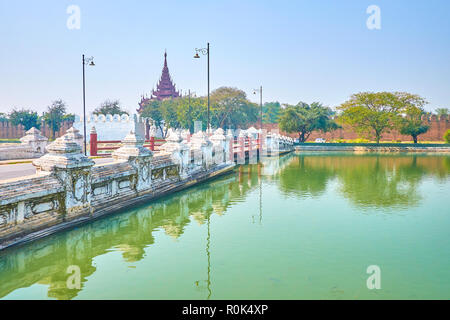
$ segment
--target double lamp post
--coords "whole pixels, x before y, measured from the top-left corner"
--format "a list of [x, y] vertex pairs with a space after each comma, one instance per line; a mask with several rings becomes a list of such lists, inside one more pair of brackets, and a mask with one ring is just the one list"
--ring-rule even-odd
[[85, 95], [85, 66], [87, 65], [91, 66], [95, 66], [95, 64], [93, 60], [94, 59], [93, 57], [87, 58], [86, 59], [84, 53], [82, 56], [82, 64], [83, 84], [83, 115], [84, 135], [84, 151], [85, 157], [87, 154], [86, 135], [86, 114]]

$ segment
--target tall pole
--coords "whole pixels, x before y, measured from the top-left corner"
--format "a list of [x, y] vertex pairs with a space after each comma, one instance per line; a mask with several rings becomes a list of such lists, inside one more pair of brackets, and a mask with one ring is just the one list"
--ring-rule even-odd
[[210, 132], [210, 45], [208, 41], [207, 46], [207, 75], [208, 97], [208, 101], [207, 118], [208, 116], [207, 125], [207, 129], [208, 135]]
[[85, 56], [83, 53], [82, 58], [83, 76], [83, 115], [84, 133], [84, 152], [85, 156], [87, 155], [86, 138], [86, 120], [85, 101]]
[[208, 215], [207, 226], [208, 233], [207, 238], [207, 247], [206, 247], [208, 263], [207, 276], [208, 276], [207, 283], [208, 295], [207, 299], [209, 300], [211, 296], [212, 293], [211, 288], [211, 273], [210, 254], [210, 215]]
[[262, 126], [263, 117], [262, 102], [263, 89], [261, 85], [260, 88], [260, 129], [262, 130], [263, 127]]
[[192, 123], [191, 116], [191, 92], [189, 88], [188, 94], [188, 98], [189, 96], [188, 101], [189, 101], [188, 104], [188, 115], [189, 119], [188, 124], [188, 129], [191, 135], [193, 132], [191, 130], [191, 121]]

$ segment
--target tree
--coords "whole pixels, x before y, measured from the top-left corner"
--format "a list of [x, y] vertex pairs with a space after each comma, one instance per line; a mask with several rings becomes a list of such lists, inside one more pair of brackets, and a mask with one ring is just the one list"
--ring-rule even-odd
[[397, 92], [395, 95], [399, 102], [400, 107], [400, 111], [403, 116], [398, 118], [400, 120], [396, 123], [401, 134], [407, 135], [411, 135], [413, 139], [414, 143], [417, 143], [417, 137], [421, 134], [425, 133], [429, 130], [429, 126], [423, 123], [422, 118], [425, 112], [423, 106], [427, 103], [425, 99], [418, 95], [401, 92]]
[[363, 92], [352, 95], [350, 99], [337, 108], [342, 111], [339, 121], [343, 123], [351, 126], [360, 134], [364, 134], [368, 136], [374, 136], [378, 144], [384, 132], [388, 132], [393, 129], [400, 115], [402, 104], [399, 98], [404, 93], [379, 92], [375, 93], [371, 92]]
[[309, 105], [303, 102], [299, 102], [296, 106], [288, 105], [286, 107], [282, 112], [279, 123], [280, 130], [290, 133], [298, 133], [300, 143], [305, 142], [313, 131], [318, 130], [325, 132], [331, 131], [337, 129], [338, 125], [331, 118], [333, 112], [329, 107], [324, 107], [321, 103], [315, 102]]
[[165, 127], [166, 125], [166, 130], [169, 128], [176, 129], [181, 128], [181, 125], [178, 118], [177, 111], [177, 110], [180, 105], [182, 101], [179, 99], [167, 99], [162, 101], [161, 106], [161, 114], [164, 121]]
[[450, 143], [450, 129], [448, 129], [445, 133], [443, 137], [445, 142], [448, 143]]
[[9, 119], [13, 125], [23, 125], [26, 131], [34, 127], [38, 129], [40, 129], [41, 123], [38, 115], [37, 112], [31, 110], [27, 110], [23, 109], [19, 110], [14, 109], [9, 115]]
[[119, 115], [127, 114], [128, 116], [128, 112], [123, 110], [120, 105], [120, 101], [118, 100], [111, 100], [107, 99], [98, 107], [94, 110], [93, 114], [98, 115], [102, 114], [105, 115], [111, 114], [112, 115], [118, 114]]
[[424, 124], [422, 120], [422, 116], [424, 113], [423, 109], [414, 105], [410, 105], [405, 107], [404, 113], [404, 117], [399, 120], [399, 128], [400, 133], [406, 135], [410, 135], [413, 139], [414, 143], [418, 143], [418, 136], [425, 133], [429, 130], [429, 126]]
[[160, 129], [162, 135], [164, 138], [165, 134], [163, 129], [164, 123], [163, 118], [161, 110], [161, 101], [155, 100], [151, 100], [148, 104], [144, 106], [141, 116], [149, 118], [151, 118], [153, 122], [153, 125]]
[[51, 106], [49, 106], [46, 113], [44, 113], [43, 118], [45, 122], [49, 125], [52, 131], [52, 137], [55, 137], [55, 133], [60, 130], [62, 124], [65, 119], [66, 113], [66, 105], [64, 101], [60, 99], [52, 102]]
[[207, 122], [207, 99], [204, 97], [191, 97], [189, 102], [189, 97], [184, 97], [176, 99], [179, 102], [177, 110], [177, 118], [179, 123], [182, 128], [188, 128], [192, 134], [194, 131], [194, 123], [199, 120], [202, 124], [202, 130], [206, 130]]
[[280, 115], [281, 115], [281, 104], [278, 102], [268, 102], [263, 105], [263, 123], [278, 123]]
[[0, 112], [0, 122], [5, 122], [9, 121], [8, 116], [7, 114], [3, 113]]
[[446, 116], [450, 114], [448, 113], [450, 113], [448, 108], [438, 108], [435, 110], [437, 115], [440, 116]]
[[211, 124], [213, 127], [230, 128], [235, 128], [248, 126], [248, 125], [257, 121], [259, 114], [259, 108], [256, 104], [249, 101], [246, 96], [245, 92], [236, 88], [228, 87], [220, 87], [212, 92], [210, 97], [211, 101]]

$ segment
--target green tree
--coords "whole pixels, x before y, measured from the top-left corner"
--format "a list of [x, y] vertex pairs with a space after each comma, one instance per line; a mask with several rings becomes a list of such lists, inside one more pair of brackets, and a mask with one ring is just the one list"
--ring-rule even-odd
[[191, 99], [187, 96], [179, 98], [173, 100], [176, 104], [176, 116], [177, 118], [176, 123], [179, 127], [189, 129], [192, 134], [194, 131], [194, 122], [198, 121], [202, 122], [202, 130], [206, 130], [207, 122], [207, 99], [204, 97], [191, 97]]
[[324, 106], [320, 103], [316, 102], [310, 104], [310, 105], [300, 101], [296, 106], [288, 105], [286, 107], [282, 112], [279, 123], [280, 129], [288, 133], [298, 133], [299, 141], [303, 143], [307, 140], [312, 132], [318, 130], [324, 132], [332, 131], [338, 128], [338, 125], [331, 118], [333, 111], [329, 108]]
[[437, 115], [440, 116], [445, 116], [449, 115], [449, 109], [447, 108], [438, 108], [435, 110]]
[[422, 120], [422, 116], [424, 112], [422, 108], [412, 105], [410, 105], [405, 107], [404, 113], [404, 117], [400, 118], [399, 123], [400, 134], [409, 135], [413, 138], [414, 143], [418, 143], [418, 136], [425, 133], [429, 130], [429, 126], [424, 124]]
[[98, 115], [102, 114], [105, 115], [111, 114], [112, 115], [118, 114], [119, 115], [127, 114], [128, 116], [128, 112], [123, 110], [120, 105], [120, 101], [118, 100], [111, 100], [107, 99], [98, 107], [94, 110], [93, 114]]
[[[342, 111], [339, 120], [343, 123], [350, 125], [360, 134], [375, 137], [377, 143], [379, 143], [383, 133], [388, 132], [393, 129], [398, 122], [400, 111], [403, 106], [401, 97], [409, 94], [394, 92], [396, 93], [386, 92], [363, 92], [352, 95], [350, 99], [337, 108]], [[407, 97], [403, 98], [406, 102]]]
[[3, 113], [0, 112], [0, 122], [5, 122], [9, 121], [8, 116], [7, 114]]
[[[179, 121], [177, 111], [180, 106], [182, 102], [181, 99], [175, 98], [177, 99], [167, 99], [162, 101], [161, 104], [161, 113], [166, 129], [171, 128], [176, 129], [181, 128], [181, 125]], [[164, 137], [166, 134], [165, 132]]]
[[210, 97], [211, 101], [211, 123], [212, 127], [231, 128], [245, 127], [257, 121], [259, 114], [259, 108], [256, 104], [249, 101], [246, 96], [245, 92], [236, 88], [228, 87], [220, 87], [212, 92]]
[[62, 124], [65, 119], [66, 116], [67, 119], [66, 110], [66, 105], [64, 101], [60, 99], [59, 99], [52, 102], [51, 106], [49, 106], [46, 113], [44, 113], [43, 117], [44, 121], [48, 124], [51, 129], [53, 138], [55, 137], [55, 133], [60, 129]]
[[153, 122], [153, 126], [154, 125], [161, 130], [161, 134], [164, 137], [165, 136], [163, 128], [164, 124], [161, 107], [161, 101], [155, 100], [151, 100], [148, 104], [144, 106], [141, 116], [149, 118], [151, 118]]
[[282, 108], [281, 110], [281, 104], [278, 102], [268, 102], [263, 105], [263, 123], [278, 123], [280, 115], [281, 115]]
[[26, 131], [34, 127], [40, 130], [41, 122], [37, 113], [37, 112], [30, 110], [22, 109], [18, 110], [14, 109], [9, 115], [9, 119], [12, 124], [15, 125], [23, 125]]
[[443, 137], [445, 142], [448, 143], [450, 143], [450, 129], [448, 129], [445, 133]]

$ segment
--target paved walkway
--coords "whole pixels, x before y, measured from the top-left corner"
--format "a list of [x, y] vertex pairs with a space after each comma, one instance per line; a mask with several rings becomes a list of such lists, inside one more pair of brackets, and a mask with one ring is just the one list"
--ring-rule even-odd
[[[16, 160], [0, 161], [0, 181], [25, 176], [33, 175], [36, 171], [35, 167], [30, 162], [35, 159], [23, 159], [21, 160]], [[113, 161], [112, 158], [100, 158], [98, 159], [93, 159], [96, 164], [103, 164], [108, 163]], [[28, 162], [26, 163], [4, 164], [8, 162]]]

